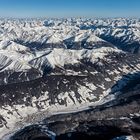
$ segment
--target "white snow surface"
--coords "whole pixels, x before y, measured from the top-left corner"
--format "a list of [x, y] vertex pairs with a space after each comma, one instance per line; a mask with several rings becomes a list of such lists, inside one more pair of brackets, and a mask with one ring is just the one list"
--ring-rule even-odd
[[41, 66], [45, 63], [45, 65], [52, 66], [50, 67], [55, 68], [55, 66], [61, 67], [65, 65], [66, 64], [73, 64], [80, 63], [79, 61], [85, 58], [89, 58], [92, 63], [96, 62], [96, 60], [100, 58], [103, 59], [108, 53], [115, 52], [117, 53], [122, 52], [116, 48], [107, 47], [103, 47], [91, 50], [84, 49], [78, 50], [74, 50], [62, 48], [58, 48], [48, 49], [48, 48], [42, 51], [37, 50], [34, 52], [33, 52], [28, 48], [24, 46], [10, 41], [6, 42], [2, 41], [0, 43], [0, 62], [1, 72], [5, 70], [23, 71], [27, 71], [29, 69], [34, 68], [42, 72]]
[[[99, 35], [105, 34], [125, 39], [127, 37], [126, 43], [128, 40], [131, 42], [135, 41], [140, 42], [140, 20], [136, 19], [98, 19], [94, 20], [92, 19], [52, 19], [25, 19], [27, 20], [19, 19], [1, 19], [0, 22], [0, 72], [11, 70], [16, 72], [27, 71], [32, 68], [36, 69], [42, 73], [44, 72], [42, 66], [48, 66], [53, 68], [58, 67], [63, 68], [64, 65], [71, 64], [78, 64], [83, 59], [87, 59], [91, 61], [89, 62], [96, 63], [100, 59], [104, 60], [108, 54], [113, 52], [118, 53], [122, 53], [122, 51], [118, 49], [113, 45], [106, 41], [100, 38]], [[4, 116], [4, 117], [8, 123], [9, 130], [7, 127], [0, 128], [0, 137], [3, 140], [8, 140], [8, 136], [15, 132], [20, 128], [31, 123], [37, 122], [41, 120], [45, 115], [50, 115], [74, 112], [89, 109], [90, 106], [95, 106], [103, 104], [114, 99], [115, 99], [115, 95], [109, 95], [111, 89], [105, 89], [103, 84], [99, 85], [104, 91], [102, 95], [98, 101], [93, 103], [89, 103], [85, 98], [94, 99], [97, 97], [89, 95], [90, 91], [95, 91], [97, 87], [92, 83], [87, 83], [88, 91], [84, 86], [80, 86], [78, 90], [81, 93], [82, 103], [77, 102], [74, 104], [72, 100], [68, 96], [69, 93], [73, 98], [76, 102], [76, 98], [73, 92], [68, 92], [64, 94], [63, 93], [59, 95], [59, 98], [66, 98], [68, 106], [56, 104], [50, 106], [48, 102], [44, 105], [41, 101], [48, 98], [48, 94], [47, 92], [37, 100], [35, 96], [32, 99], [32, 106], [17, 105], [13, 107], [9, 106], [4, 106], [4, 108], [0, 108], [0, 115]], [[70, 45], [70, 43], [79, 43], [83, 42], [90, 43], [92, 49], [81, 48], [79, 49], [68, 49], [64, 41], [68, 41]], [[39, 110], [35, 106], [36, 101], [40, 102], [44, 109], [40, 113], [44, 112], [44, 116], [39, 116], [36, 114]], [[41, 48], [41, 44], [49, 45], [43, 49], [39, 49], [28, 45], [34, 43], [39, 44], [39, 48]], [[120, 71], [115, 70], [109, 73], [110, 75], [115, 73], [118, 77], [113, 81], [120, 79], [119, 75]], [[127, 66], [123, 66], [123, 68], [121, 71], [128, 75], [129, 72]], [[108, 44], [108, 46], [100, 46], [98, 43]], [[13, 115], [7, 113], [7, 110], [13, 111]], [[107, 83], [112, 79], [106, 78]], [[125, 26], [130, 28], [129, 29], [121, 28]], [[28, 123], [28, 117], [32, 118]], [[59, 46], [53, 48], [54, 44]], [[96, 48], [92, 47], [96, 44]], [[67, 74], [71, 74], [70, 70]], [[121, 86], [124, 84], [122, 80]], [[139, 70], [140, 65], [137, 65]]]
[[[69, 18], [69, 19], [13, 19], [0, 19], [0, 56], [1, 60], [0, 64], [2, 63], [1, 67], [2, 67], [1, 71], [8, 70], [25, 71], [33, 67], [33, 68], [37, 69], [41, 72], [41, 65], [44, 64], [43, 61], [46, 62], [53, 67], [58, 66], [62, 66], [65, 64], [72, 63], [70, 64], [78, 63], [78, 60], [83, 57], [87, 57], [91, 59], [91, 62], [95, 62], [97, 57], [102, 58], [110, 52], [117, 51], [116, 47], [99, 37], [101, 35], [106, 35], [112, 36], [117, 38], [121, 38], [127, 42], [131, 43], [132, 42], [140, 42], [140, 23], [139, 19], [125, 19], [121, 18], [115, 19], [84, 19], [78, 18], [73, 19]], [[83, 47], [79, 50], [65, 50], [67, 47], [65, 41], [68, 41], [69, 44], [83, 42], [85, 42]], [[34, 49], [35, 45], [31, 45], [32, 47], [27, 46], [31, 43], [32, 44], [37, 44], [40, 46], [45, 43], [49, 47], [45, 47], [43, 51]], [[87, 51], [85, 47], [87, 42], [89, 47], [93, 49], [95, 44], [98, 49], [92, 50]], [[59, 46], [51, 50], [55, 43]], [[107, 44], [100, 47], [99, 43]], [[48, 53], [48, 48], [50, 48], [50, 53]], [[32, 49], [33, 46], [34, 52]]]

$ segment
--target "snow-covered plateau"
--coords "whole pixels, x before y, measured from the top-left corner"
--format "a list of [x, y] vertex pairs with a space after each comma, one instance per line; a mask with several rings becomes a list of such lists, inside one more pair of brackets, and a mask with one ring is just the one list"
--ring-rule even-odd
[[0, 19], [0, 140], [44, 140], [50, 139], [55, 140], [64, 139], [72, 140], [84, 138], [90, 140], [90, 139], [105, 140], [140, 140], [140, 51], [140, 19], [126, 19], [122, 18], [110, 19], [92, 19], [70, 18], [68, 19]]

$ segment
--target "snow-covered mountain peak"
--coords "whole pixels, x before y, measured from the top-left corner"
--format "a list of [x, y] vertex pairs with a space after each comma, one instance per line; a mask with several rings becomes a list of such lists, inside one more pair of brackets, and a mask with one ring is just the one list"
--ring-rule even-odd
[[18, 44], [13, 41], [6, 40], [2, 40], [0, 43], [0, 50], [14, 51], [20, 52], [24, 52], [29, 51], [29, 48], [26, 47], [22, 45]]
[[[69, 19], [10, 19], [1, 19], [0, 22], [0, 139], [8, 134], [12, 135], [12, 140], [40, 139], [40, 134], [44, 136], [48, 135], [48, 127], [56, 133], [56, 137], [63, 136], [63, 133], [66, 133], [66, 137], [70, 136], [74, 136], [80, 132], [84, 133], [96, 135], [96, 139], [100, 139], [103, 133], [107, 133], [108, 139], [112, 139], [118, 134], [132, 134], [132, 132], [138, 132], [138, 126], [139, 120], [132, 117], [139, 116], [139, 110], [140, 68], [140, 28], [140, 20], [136, 19], [126, 19], [122, 18], [116, 19], [93, 19], [71, 18]], [[35, 124], [35, 126], [29, 126], [19, 132], [17, 130], [31, 124]], [[114, 137], [109, 135], [113, 131]], [[17, 132], [13, 136], [13, 131]]]

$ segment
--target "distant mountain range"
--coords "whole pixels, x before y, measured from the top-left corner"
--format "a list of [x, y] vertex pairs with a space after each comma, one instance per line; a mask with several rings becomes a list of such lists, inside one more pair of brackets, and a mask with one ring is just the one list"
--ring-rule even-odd
[[134, 138], [139, 140], [140, 136], [140, 124], [138, 120], [140, 119], [140, 54], [140, 19], [126, 19], [122, 18], [116, 19], [82, 19], [77, 19], [2, 19], [0, 21], [0, 138], [3, 140], [34, 140], [46, 138], [62, 140], [66, 138], [71, 140], [79, 139], [83, 136], [95, 138], [99, 140], [121, 140], [129, 138], [132, 139]]

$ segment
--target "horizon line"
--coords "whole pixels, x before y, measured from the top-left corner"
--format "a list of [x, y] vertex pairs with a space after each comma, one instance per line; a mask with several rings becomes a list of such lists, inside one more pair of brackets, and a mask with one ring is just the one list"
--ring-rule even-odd
[[33, 16], [27, 17], [29, 16], [25, 17], [27, 16], [20, 17], [20, 16], [15, 17], [17, 16], [13, 17], [15, 16], [0, 16], [0, 19], [46, 19], [44, 18], [49, 19], [65, 19], [74, 18], [72, 19], [76, 18], [79, 19], [77, 18], [81, 19], [79, 18], [83, 19], [81, 18], [85, 19], [83, 18], [92, 19], [111, 19], [122, 18], [127, 19], [128, 18], [135, 19], [139, 19], [140, 17], [140, 16], [107, 16], [109, 17], [105, 16], [107, 17], [101, 16], [63, 16], [65, 17], [61, 16], [36, 16], [38, 17]]

